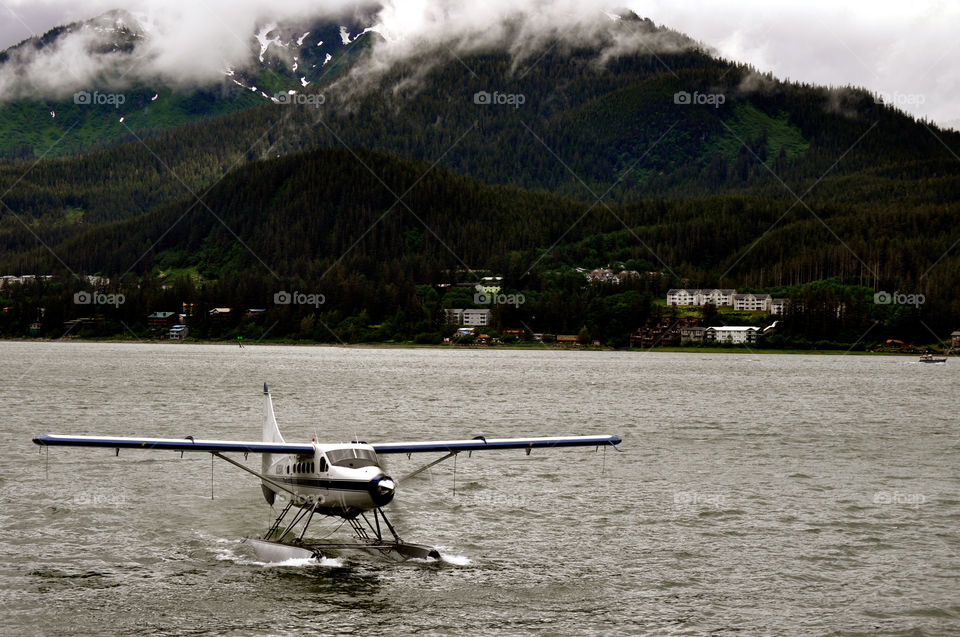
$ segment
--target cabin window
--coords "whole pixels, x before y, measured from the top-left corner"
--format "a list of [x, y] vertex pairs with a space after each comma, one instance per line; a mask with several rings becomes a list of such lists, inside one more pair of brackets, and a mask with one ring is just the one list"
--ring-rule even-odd
[[320, 469], [319, 469], [321, 473], [326, 472], [327, 470], [327, 465], [326, 460], [323, 456], [322, 458], [321, 456], [319, 465]]
[[376, 455], [374, 451], [370, 449], [351, 447], [350, 448], [329, 450], [325, 453], [330, 459], [331, 465], [354, 468], [358, 468], [366, 466], [377, 466], [378, 464]]
[[290, 474], [290, 467], [288, 464], [286, 467], [286, 473], [289, 474]]

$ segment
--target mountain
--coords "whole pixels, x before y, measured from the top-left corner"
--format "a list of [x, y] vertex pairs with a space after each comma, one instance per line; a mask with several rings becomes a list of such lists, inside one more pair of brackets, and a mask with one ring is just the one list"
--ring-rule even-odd
[[[888, 335], [928, 341], [951, 326], [960, 306], [951, 291], [960, 283], [959, 229], [960, 167], [948, 148], [960, 147], [960, 136], [909, 117], [857, 89], [834, 89], [783, 82], [745, 66], [718, 59], [679, 34], [626, 14], [590, 42], [531, 42], [521, 55], [496, 45], [464, 52], [437, 45], [391, 58], [389, 44], [368, 32], [341, 52], [342, 68], [293, 100], [278, 100], [157, 132], [153, 136], [71, 156], [0, 163], [4, 208], [0, 224], [0, 268], [8, 272], [73, 272], [135, 279], [141, 295], [164, 285], [203, 303], [264, 306], [281, 285], [321, 291], [329, 297], [320, 320], [362, 340], [367, 325], [388, 321], [407, 336], [436, 328], [438, 301], [417, 286], [476, 281], [481, 272], [503, 275], [510, 289], [525, 291], [530, 302], [503, 315], [547, 331], [577, 331], [582, 325], [617, 342], [655, 311], [652, 302], [673, 285], [779, 289], [833, 281], [807, 300], [823, 309], [805, 338], [853, 343]], [[588, 287], [575, 269], [623, 262], [650, 275], [618, 290]], [[869, 292], [883, 289], [925, 296], [923, 307], [876, 307]], [[278, 318], [288, 334], [307, 315], [299, 308]], [[308, 29], [277, 30], [281, 42], [296, 42]], [[131, 322], [144, 307], [129, 308]]]

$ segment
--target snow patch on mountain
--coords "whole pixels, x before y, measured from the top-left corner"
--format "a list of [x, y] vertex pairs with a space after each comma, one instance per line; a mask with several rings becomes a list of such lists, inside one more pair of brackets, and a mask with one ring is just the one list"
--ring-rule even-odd
[[274, 21], [263, 26], [255, 35], [256, 38], [260, 45], [259, 61], [264, 63], [264, 56], [270, 44], [275, 44], [279, 46], [283, 46], [278, 34], [273, 38], [267, 38], [268, 34], [276, 29], [277, 25]]

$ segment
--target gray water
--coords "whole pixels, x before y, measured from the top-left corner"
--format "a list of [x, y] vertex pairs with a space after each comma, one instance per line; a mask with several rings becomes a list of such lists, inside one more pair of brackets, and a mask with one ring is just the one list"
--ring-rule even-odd
[[[958, 493], [960, 359], [933, 366], [898, 357], [745, 355], [419, 349], [2, 342], [0, 348], [2, 446], [0, 450], [0, 634], [302, 634], [498, 634], [927, 635], [960, 633], [960, 499]], [[200, 454], [61, 448], [40, 455], [30, 437], [44, 432], [250, 439], [259, 438], [263, 381], [270, 382], [279, 425], [287, 440], [374, 441], [612, 433], [623, 437], [622, 452], [579, 449], [461, 455], [402, 485], [389, 510], [404, 539], [438, 546], [445, 559], [431, 563], [386, 563], [364, 555], [278, 566], [261, 564], [237, 539], [264, 532], [275, 514], [263, 501], [256, 479], [224, 463]], [[389, 458], [392, 475], [402, 475], [436, 456]], [[313, 524], [312, 536], [344, 534], [335, 520]]]

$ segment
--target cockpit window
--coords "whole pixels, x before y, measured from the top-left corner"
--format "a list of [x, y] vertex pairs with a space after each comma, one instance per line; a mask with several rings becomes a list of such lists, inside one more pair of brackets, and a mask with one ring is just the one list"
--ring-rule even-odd
[[376, 454], [371, 450], [359, 448], [348, 448], [346, 449], [338, 449], [326, 451], [326, 455], [332, 465], [354, 468], [358, 468], [366, 466], [378, 466]]

